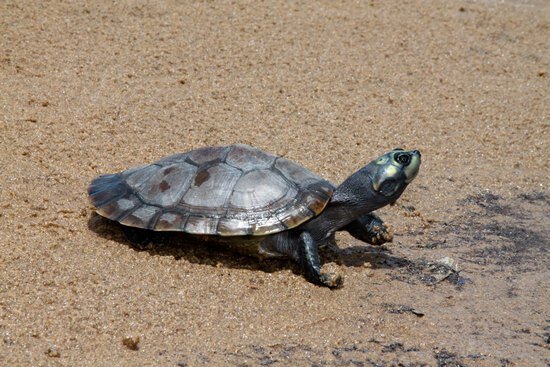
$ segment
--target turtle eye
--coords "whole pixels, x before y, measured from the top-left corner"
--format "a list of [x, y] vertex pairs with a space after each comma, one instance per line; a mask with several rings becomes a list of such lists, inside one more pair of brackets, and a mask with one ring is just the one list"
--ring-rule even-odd
[[411, 160], [411, 159], [410, 155], [406, 154], [398, 154], [395, 159], [397, 162], [405, 166], [409, 164]]

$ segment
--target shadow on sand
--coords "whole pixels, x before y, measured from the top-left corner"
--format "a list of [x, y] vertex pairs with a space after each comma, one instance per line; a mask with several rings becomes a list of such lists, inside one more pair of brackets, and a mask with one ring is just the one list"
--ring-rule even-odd
[[[153, 256], [170, 256], [177, 260], [184, 259], [192, 263], [220, 267], [255, 270], [271, 273], [285, 269], [289, 269], [297, 275], [301, 274], [299, 265], [289, 259], [281, 258], [262, 259], [252, 256], [248, 256], [231, 250], [215, 236], [197, 236], [176, 232], [158, 232], [140, 229], [125, 230], [129, 228], [94, 213], [88, 219], [88, 228], [94, 232], [100, 237], [120, 243], [136, 251], [146, 251]], [[323, 262], [333, 262], [341, 266], [360, 267], [369, 262], [372, 268], [400, 268], [408, 266], [411, 261], [391, 255], [385, 247], [365, 245], [348, 247], [342, 250], [333, 243], [319, 251]], [[235, 238], [233, 245], [238, 244], [239, 239]], [[242, 242], [253, 238], [245, 237]]]

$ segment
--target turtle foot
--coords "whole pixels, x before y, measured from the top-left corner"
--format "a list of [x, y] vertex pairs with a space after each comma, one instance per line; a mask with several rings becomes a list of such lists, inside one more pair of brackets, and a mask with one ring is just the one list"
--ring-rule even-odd
[[364, 242], [374, 245], [381, 245], [385, 243], [393, 241], [393, 229], [387, 225], [376, 215], [372, 213], [360, 217], [344, 228], [354, 237]]
[[323, 285], [333, 289], [337, 289], [342, 287], [344, 282], [344, 281], [343, 277], [339, 274], [333, 273], [324, 273], [320, 275], [319, 279], [322, 284]]
[[385, 224], [379, 225], [374, 225], [369, 233], [371, 237], [368, 242], [373, 245], [381, 245], [385, 243], [393, 241], [394, 232], [392, 228]]

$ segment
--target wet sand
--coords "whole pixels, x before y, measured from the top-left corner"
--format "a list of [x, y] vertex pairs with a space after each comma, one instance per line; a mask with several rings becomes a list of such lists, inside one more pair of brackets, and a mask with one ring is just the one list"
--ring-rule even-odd
[[[550, 363], [549, 150], [549, 5], [545, 0], [516, 1], [390, 1], [267, 3], [247, 2], [93, 2], [0, 2], [0, 366], [198, 366], [202, 365], [337, 366], [546, 366]], [[337, 184], [377, 155], [399, 146], [423, 151], [422, 171], [395, 206], [382, 209], [379, 214], [396, 229], [394, 242], [382, 247], [369, 247], [342, 233], [337, 236], [338, 249], [326, 254], [327, 267], [344, 275], [344, 288], [334, 291], [309, 284], [289, 261], [259, 261], [214, 248], [170, 239], [155, 242], [147, 251], [137, 251], [128, 244], [118, 227], [96, 216], [87, 199], [86, 187], [93, 177], [155, 160], [166, 155], [208, 145], [224, 145], [238, 142], [249, 144], [296, 161]]]

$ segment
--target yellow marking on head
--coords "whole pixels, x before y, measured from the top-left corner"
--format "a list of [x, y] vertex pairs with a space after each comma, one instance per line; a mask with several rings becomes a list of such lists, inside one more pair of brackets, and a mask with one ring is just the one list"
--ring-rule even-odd
[[389, 165], [385, 168], [384, 172], [384, 176], [387, 177], [391, 177], [395, 176], [398, 172], [398, 170], [395, 166], [391, 165]]
[[374, 179], [372, 183], [375, 191], [379, 191], [381, 184], [388, 178], [394, 177], [399, 172], [398, 168], [393, 165], [389, 164], [384, 167], [381, 167], [380, 171], [379, 172]]

